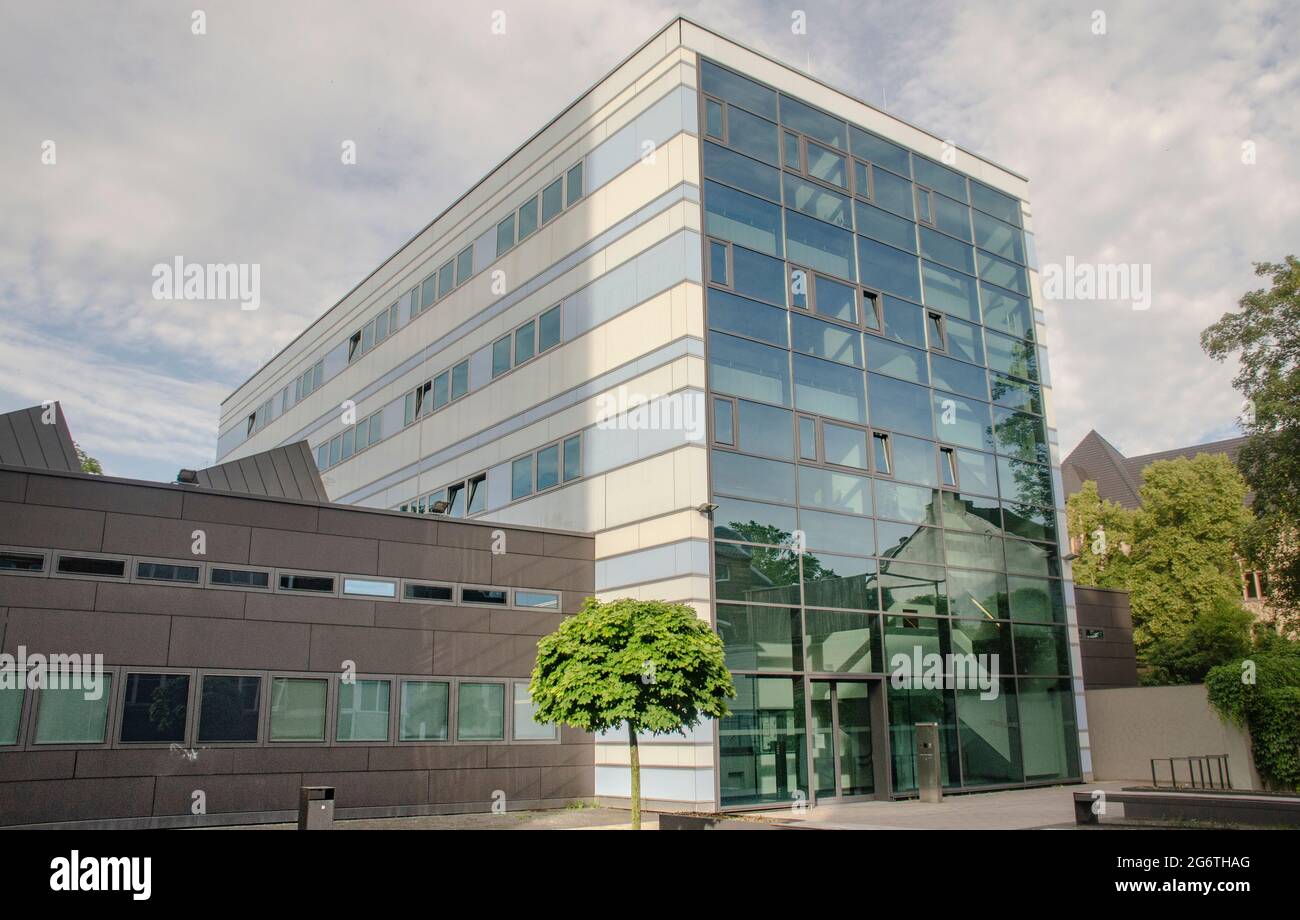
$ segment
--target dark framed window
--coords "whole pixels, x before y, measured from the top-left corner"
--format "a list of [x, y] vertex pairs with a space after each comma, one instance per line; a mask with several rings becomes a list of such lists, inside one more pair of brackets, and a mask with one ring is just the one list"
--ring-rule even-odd
[[185, 674], [148, 673], [128, 672], [125, 679], [122, 717], [119, 738], [122, 743], [181, 743], [185, 740], [189, 706], [190, 676]]
[[259, 740], [259, 731], [262, 677], [253, 675], [204, 675], [202, 679], [197, 739], [201, 743], [230, 742], [253, 743]]

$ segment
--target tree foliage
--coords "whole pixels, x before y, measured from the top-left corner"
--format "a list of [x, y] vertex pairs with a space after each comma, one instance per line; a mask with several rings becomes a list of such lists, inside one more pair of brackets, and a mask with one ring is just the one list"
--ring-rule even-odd
[[1213, 606], [1193, 620], [1183, 637], [1174, 639], [1159, 639], [1153, 642], [1147, 656], [1147, 662], [1155, 670], [1147, 682], [1157, 684], [1201, 683], [1213, 667], [1245, 658], [1251, 651], [1251, 629], [1255, 622], [1255, 616], [1235, 601], [1217, 600]]
[[1272, 787], [1293, 790], [1300, 786], [1300, 654], [1277, 648], [1213, 668], [1205, 680], [1210, 702], [1226, 720], [1249, 729], [1253, 761], [1262, 778]]
[[688, 605], [621, 599], [603, 603], [588, 597], [579, 613], [565, 619], [556, 631], [540, 640], [530, 688], [535, 720], [545, 723], [563, 723], [595, 734], [626, 724], [632, 751], [633, 826], [640, 827], [640, 775], [636, 739], [638, 733], [665, 734], [693, 728], [705, 718], [720, 719], [729, 713], [726, 700], [735, 696], [734, 683], [725, 663], [722, 639]]
[[88, 455], [79, 445], [74, 442], [74, 447], [79, 466], [81, 472], [98, 475], [102, 475], [103, 471], [102, 466], [97, 459]]
[[1080, 538], [1081, 545], [1072, 567], [1074, 581], [1081, 585], [1109, 588], [1127, 588], [1128, 556], [1132, 546], [1136, 513], [1112, 501], [1100, 498], [1095, 481], [1086, 481], [1080, 490], [1067, 498], [1067, 524], [1069, 533]]
[[1239, 424], [1248, 436], [1237, 461], [1254, 496], [1252, 507], [1256, 519], [1243, 541], [1252, 558], [1268, 573], [1271, 599], [1290, 615], [1290, 628], [1300, 627], [1300, 452], [1300, 260], [1291, 254], [1281, 263], [1256, 263], [1255, 274], [1269, 279], [1270, 287], [1249, 292], [1239, 300], [1239, 311], [1229, 312], [1203, 332], [1200, 340], [1206, 353], [1221, 362], [1236, 354], [1240, 365], [1233, 384], [1249, 401]]

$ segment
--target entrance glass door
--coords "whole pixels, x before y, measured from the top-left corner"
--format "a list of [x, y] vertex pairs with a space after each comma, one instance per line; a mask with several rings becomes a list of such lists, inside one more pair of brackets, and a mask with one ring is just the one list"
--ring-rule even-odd
[[816, 797], [822, 800], [872, 795], [874, 790], [869, 691], [870, 685], [864, 681], [813, 681], [811, 685], [811, 734], [813, 746], [813, 771]]

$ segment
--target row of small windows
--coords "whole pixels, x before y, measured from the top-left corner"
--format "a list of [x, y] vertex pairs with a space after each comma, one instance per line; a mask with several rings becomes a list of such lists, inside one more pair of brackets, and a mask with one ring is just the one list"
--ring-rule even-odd
[[407, 502], [400, 506], [400, 511], [421, 514], [437, 514], [455, 518], [470, 516], [487, 510], [487, 473], [483, 472]]
[[297, 402], [309, 395], [321, 386], [323, 382], [323, 358], [315, 363], [295, 379], [293, 402]]
[[324, 470], [347, 460], [355, 454], [380, 441], [383, 437], [382, 426], [382, 411], [377, 411], [316, 448], [316, 461], [319, 469]]
[[270, 421], [272, 409], [272, 400], [268, 399], [253, 413], [248, 416], [246, 427], [246, 435], [251, 435], [265, 427]]
[[[93, 687], [45, 687], [33, 692], [33, 711], [24, 718], [27, 681], [20, 677], [0, 688], [0, 746], [18, 746], [26, 735], [31, 745], [115, 745], [214, 744], [396, 742], [557, 742], [557, 726], [535, 722], [527, 681], [466, 678], [395, 677], [344, 679], [331, 676], [254, 673], [217, 674], [194, 671], [141, 671], [107, 668]], [[391, 705], [395, 686], [399, 704]], [[198, 685], [197, 701], [191, 688]]]
[[0, 549], [0, 573], [161, 583], [222, 588], [423, 603], [441, 603], [560, 610], [560, 593], [552, 591], [458, 584], [376, 576], [311, 572], [168, 560], [156, 560], [16, 547]]
[[405, 395], [404, 414], [404, 425], [409, 425], [456, 400], [466, 395], [469, 391], [469, 359], [466, 358], [450, 368], [417, 386]]
[[348, 345], [348, 360], [349, 364], [370, 351], [399, 329], [400, 321], [400, 300], [379, 313], [350, 337]]
[[495, 378], [547, 351], [559, 345], [561, 340], [561, 307], [557, 304], [540, 315], [520, 325], [512, 332], [494, 342], [492, 348], [492, 377]]
[[498, 257], [523, 241], [540, 227], [546, 225], [564, 209], [571, 206], [583, 197], [583, 164], [580, 160], [563, 175], [547, 185], [541, 193], [530, 198], [514, 212], [499, 222], [496, 229], [496, 253]]
[[968, 203], [1005, 222], [1021, 227], [1019, 201], [924, 157], [711, 62], [701, 62], [701, 86], [704, 93], [705, 135], [721, 139], [753, 156], [763, 158], [764, 150], [773, 162], [771, 146], [751, 139], [764, 134], [755, 118], [769, 124], [778, 124], [818, 143], [823, 150], [841, 151], [915, 181], [963, 203]]
[[516, 500], [553, 489], [561, 484], [579, 479], [582, 474], [582, 435], [575, 435], [547, 446], [511, 461], [511, 499]]

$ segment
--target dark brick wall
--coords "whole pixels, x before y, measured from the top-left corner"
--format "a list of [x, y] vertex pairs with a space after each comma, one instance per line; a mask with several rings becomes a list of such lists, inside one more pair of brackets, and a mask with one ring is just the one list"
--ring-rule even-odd
[[[1076, 585], [1075, 592], [1084, 685], [1086, 689], [1100, 689], [1138, 686], [1138, 680], [1129, 597], [1126, 591], [1085, 587]], [[1089, 629], [1102, 631], [1104, 638], [1088, 638]]]
[[[341, 662], [354, 660], [358, 676], [529, 677], [538, 637], [554, 629], [594, 588], [593, 540], [588, 536], [210, 492], [185, 487], [0, 467], [0, 544], [407, 578], [558, 591], [562, 599], [560, 612], [373, 600], [0, 574], [0, 649], [7, 653], [102, 652], [106, 666], [331, 673], [330, 708], [334, 707]], [[499, 789], [511, 808], [594, 796], [593, 738], [564, 728], [557, 743], [346, 743], [295, 745], [262, 740], [257, 746], [204, 746], [194, 761], [166, 748], [109, 744], [97, 747], [30, 745], [34, 727], [29, 699], [19, 748], [0, 747], [0, 825], [80, 821], [159, 824], [214, 823], [281, 817], [296, 809], [301, 785], [334, 785], [340, 815], [488, 811]], [[207, 820], [190, 816], [191, 794], [200, 788], [207, 797]], [[207, 555], [191, 557], [191, 533], [198, 528], [206, 533]], [[493, 530], [504, 530], [507, 553], [492, 554]], [[111, 735], [122, 688], [115, 685]], [[391, 707], [399, 707], [399, 687], [393, 685]], [[192, 739], [197, 699], [189, 708]]]

